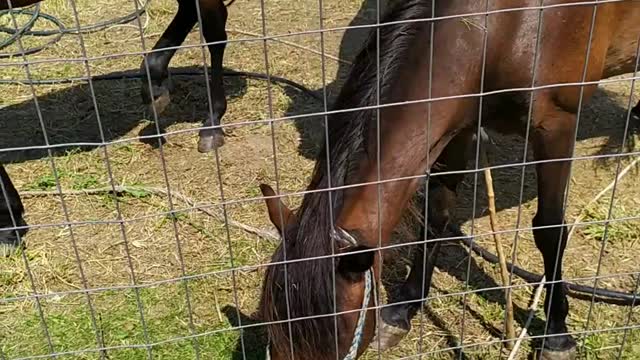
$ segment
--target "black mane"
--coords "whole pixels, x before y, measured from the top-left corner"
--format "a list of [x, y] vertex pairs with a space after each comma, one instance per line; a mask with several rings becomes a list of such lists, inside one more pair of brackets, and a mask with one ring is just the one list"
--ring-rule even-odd
[[[288, 288], [288, 300], [285, 296], [285, 265], [269, 266], [266, 271], [260, 313], [265, 322], [284, 321], [291, 318], [334, 314], [333, 275], [334, 269], [331, 257], [325, 259], [296, 262], [286, 265]], [[369, 126], [375, 118], [376, 110], [362, 110], [331, 115], [328, 120], [330, 183], [327, 168], [327, 152], [325, 147], [320, 153], [308, 189], [320, 189], [345, 185], [367, 150], [367, 137]], [[330, 196], [328, 191], [306, 194], [297, 215], [297, 224], [288, 228], [283, 241], [272, 258], [273, 262], [283, 262], [285, 250], [287, 260], [331, 255], [333, 246], [328, 236], [332, 224], [342, 209], [343, 191], [332, 191]], [[290, 354], [290, 343], [294, 348], [294, 354], [313, 354], [320, 359], [335, 354], [335, 332], [333, 315], [299, 321], [285, 322], [268, 326], [272, 346], [285, 354]], [[390, 98], [390, 90], [417, 36], [428, 26], [428, 22], [413, 22], [380, 26], [380, 103]], [[333, 109], [346, 109], [377, 105], [377, 42], [375, 28], [364, 47], [355, 60], [349, 76], [334, 105]], [[431, 0], [407, 0], [396, 2], [395, 6], [386, 14], [382, 23], [431, 18]]]

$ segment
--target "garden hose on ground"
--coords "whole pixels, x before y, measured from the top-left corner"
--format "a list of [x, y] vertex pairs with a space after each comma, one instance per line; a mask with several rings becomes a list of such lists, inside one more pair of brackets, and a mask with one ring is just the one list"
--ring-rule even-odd
[[[53, 36], [53, 38], [44, 44], [33, 48], [24, 49], [24, 52], [20, 51], [16, 51], [11, 53], [0, 53], [0, 58], [6, 58], [37, 53], [60, 41], [63, 35], [68, 34], [82, 34], [100, 31], [114, 25], [126, 24], [138, 18], [145, 13], [150, 0], [146, 0], [139, 9], [127, 15], [113, 19], [103, 21], [78, 28], [70, 28], [65, 26], [59, 18], [40, 12], [40, 4], [34, 4], [31, 8], [7, 10], [0, 11], [0, 16], [7, 15], [11, 16], [10, 11], [15, 15], [31, 15], [29, 21], [18, 29], [12, 27], [0, 26], [0, 33], [5, 33], [10, 34], [9, 38], [0, 42], [0, 51], [17, 42], [21, 36], [33, 36], [40, 37]], [[39, 30], [37, 31], [31, 30], [38, 19], [42, 19], [52, 23], [57, 27], [53, 30]]]

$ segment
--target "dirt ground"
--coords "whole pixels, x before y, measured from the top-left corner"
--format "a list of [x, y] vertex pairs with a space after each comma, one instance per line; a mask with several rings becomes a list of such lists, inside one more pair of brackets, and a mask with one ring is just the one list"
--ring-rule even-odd
[[[229, 106], [223, 122], [229, 124], [227, 142], [217, 156], [196, 152], [197, 127], [208, 114], [204, 77], [177, 77], [173, 102], [159, 120], [169, 134], [164, 144], [138, 136], [155, 134], [155, 123], [140, 102], [138, 80], [117, 80], [49, 86], [34, 87], [50, 144], [101, 142], [99, 122], [106, 141], [118, 141], [109, 147], [59, 146], [50, 152], [39, 150], [1, 152], [0, 157], [24, 198], [28, 223], [34, 227], [26, 237], [26, 252], [0, 261], [0, 359], [20, 359], [57, 352], [73, 352], [61, 358], [99, 359], [98, 351], [74, 352], [106, 346], [111, 359], [142, 359], [151, 352], [154, 358], [263, 359], [263, 328], [253, 325], [239, 332], [236, 328], [257, 323], [251, 316], [256, 307], [263, 271], [252, 266], [267, 263], [277, 243], [223, 222], [221, 216], [267, 232], [272, 231], [257, 185], [277, 183], [282, 193], [297, 193], [306, 187], [322, 130], [317, 117], [280, 121], [271, 126], [258, 120], [322, 111], [322, 104], [297, 89], [252, 78], [226, 77]], [[457, 245], [447, 245], [439, 258], [431, 294], [423, 313], [415, 318], [412, 332], [395, 348], [379, 355], [369, 349], [364, 358], [400, 359], [426, 353], [429, 358], [497, 359], [503, 357], [499, 343], [503, 329], [503, 292], [485, 289], [501, 286], [498, 268]], [[616, 169], [626, 167], [635, 157], [576, 160], [573, 165], [567, 218], [570, 223], [580, 216], [584, 224], [574, 234], [565, 254], [565, 278], [589, 286], [599, 272], [598, 286], [633, 292], [637, 281], [640, 220], [624, 220], [639, 216], [640, 182], [636, 166], [617, 185], [613, 203], [610, 192], [591, 204], [591, 200], [615, 178]], [[51, 79], [86, 75], [83, 62], [68, 62], [87, 51], [91, 75], [138, 70], [141, 56], [103, 57], [110, 54], [134, 53], [142, 49], [138, 24], [133, 23], [82, 36], [69, 35], [45, 51], [29, 56], [30, 60], [59, 59], [29, 66], [32, 78]], [[578, 334], [581, 359], [616, 359], [626, 336], [621, 358], [634, 359], [640, 356], [640, 314], [630, 308], [570, 298], [569, 328]], [[528, 229], [536, 207], [534, 167], [525, 168], [522, 202], [519, 206], [522, 167], [513, 166], [493, 170], [500, 230], [526, 229], [517, 233], [517, 265], [540, 274], [543, 262]], [[323, 82], [320, 35], [316, 33], [281, 38], [312, 51], [273, 40], [267, 41], [269, 72], [334, 96], [349, 64], [326, 58], [326, 78]], [[615, 154], [620, 151], [631, 88], [629, 81], [603, 85], [581, 117], [576, 156]], [[0, 148], [45, 145], [30, 86], [0, 84]], [[465, 177], [457, 215], [466, 232], [475, 231], [478, 243], [494, 252], [482, 173]], [[273, 0], [265, 2], [267, 34], [286, 34], [319, 28], [317, 0]], [[375, 0], [324, 0], [324, 26], [330, 28], [366, 23], [375, 18]], [[247, 39], [262, 32], [260, 1], [237, 0], [230, 10], [228, 29], [231, 40]], [[265, 73], [264, 41], [234, 41], [227, 46], [225, 68]], [[145, 48], [151, 48], [169, 22], [177, 5], [171, 0], [153, 0], [142, 22]], [[133, 3], [127, 0], [78, 1], [82, 25], [133, 12]], [[325, 53], [344, 60], [351, 60], [367, 31], [332, 31], [323, 36]], [[492, 134], [491, 165], [521, 162], [524, 145], [522, 138]], [[513, 292], [518, 333], [525, 322], [534, 288], [515, 276]], [[170, 67], [176, 71], [202, 67], [203, 54], [198, 46], [178, 51]], [[41, 10], [74, 24], [65, 0], [46, 0]], [[391, 287], [402, 279], [410, 260], [408, 249], [396, 250], [401, 260], [388, 271]], [[26, 78], [26, 71], [13, 60], [1, 60], [0, 79]], [[533, 335], [541, 335], [544, 316], [540, 305], [530, 329]], [[634, 122], [624, 152], [638, 152]], [[509, 254], [514, 246], [515, 230], [500, 235]], [[117, 196], [101, 191], [112, 183], [127, 188]], [[530, 356], [531, 341], [525, 341], [518, 358]], [[198, 44], [200, 35], [194, 30], [185, 43]], [[74, 194], [54, 195], [57, 177], [63, 190]], [[25, 38], [25, 45], [37, 45], [45, 39]], [[291, 206], [300, 203], [299, 195], [286, 199]], [[612, 203], [611, 222], [604, 226]], [[403, 231], [403, 239], [417, 234]], [[193, 208], [204, 207], [212, 216]], [[86, 296], [84, 288], [95, 289]]]

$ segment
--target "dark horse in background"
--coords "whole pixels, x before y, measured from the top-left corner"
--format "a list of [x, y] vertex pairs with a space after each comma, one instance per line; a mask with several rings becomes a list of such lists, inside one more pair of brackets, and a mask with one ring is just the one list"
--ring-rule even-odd
[[[575, 358], [576, 342], [567, 329], [568, 304], [566, 290], [562, 283], [562, 259], [568, 233], [564, 229], [564, 195], [567, 185], [580, 105], [594, 94], [597, 85], [579, 86], [566, 84], [597, 80], [636, 71], [640, 30], [640, 2], [632, 0], [594, 5], [572, 0], [545, 1], [545, 5], [558, 5], [541, 11], [537, 9], [495, 12], [487, 16], [454, 17], [492, 10], [539, 6], [540, 0], [517, 0], [501, 2], [450, 0], [436, 2], [434, 8], [431, 0], [398, 1], [382, 21], [395, 23], [381, 26], [379, 42], [374, 34], [360, 53], [333, 109], [365, 108], [329, 114], [327, 147], [321, 151], [308, 190], [368, 183], [330, 191], [307, 192], [298, 211], [290, 211], [267, 185], [262, 186], [271, 219], [284, 238], [266, 271], [259, 311], [268, 328], [270, 359], [335, 359], [361, 355], [371, 342], [377, 328], [382, 350], [393, 345], [410, 330], [410, 322], [427, 296], [439, 243], [428, 246], [429, 257], [417, 251], [411, 271], [401, 289], [401, 303], [381, 309], [382, 324], [377, 324], [373, 308], [361, 314], [362, 306], [375, 306], [375, 294], [368, 299], [367, 275], [372, 270], [376, 289], [383, 259], [376, 247], [388, 245], [392, 233], [414, 193], [435, 164], [434, 172], [463, 170], [467, 164], [466, 154], [481, 119], [482, 125], [500, 131], [524, 134], [530, 126], [529, 139], [537, 163], [538, 205], [533, 222], [535, 244], [542, 254], [547, 285], [545, 301], [546, 327], [539, 354], [545, 359], [559, 360]], [[440, 233], [450, 221], [449, 210], [453, 208], [462, 174], [442, 174], [429, 183], [429, 227]], [[379, 128], [372, 108], [380, 94]], [[499, 90], [507, 91], [481, 98], [475, 94]], [[446, 17], [433, 22], [407, 21], [435, 17]], [[534, 92], [507, 89], [538, 87]], [[425, 102], [401, 103], [432, 98], [429, 106]], [[542, 30], [538, 38], [538, 23]]]
[[[143, 102], [152, 106], [157, 114], [161, 113], [170, 101], [170, 91], [172, 87], [169, 76], [168, 65], [177, 49], [157, 51], [164, 48], [177, 47], [181, 44], [201, 17], [202, 23], [202, 32], [207, 43], [215, 43], [208, 46], [211, 57], [211, 75], [210, 84], [212, 107], [212, 116], [203, 123], [206, 128], [200, 131], [198, 148], [199, 152], [209, 152], [224, 144], [224, 132], [219, 128], [213, 128], [219, 125], [227, 106], [226, 97], [223, 85], [223, 59], [227, 36], [225, 28], [228, 14], [227, 8], [234, 0], [225, 5], [224, 0], [178, 0], [178, 9], [173, 20], [153, 48], [154, 51], [145, 56], [141, 66], [142, 73], [147, 75], [147, 66], [151, 78], [143, 78], [141, 82], [141, 90]], [[8, 252], [21, 244], [21, 237], [26, 233], [26, 229], [17, 230], [5, 230], [17, 226], [26, 226], [23, 217], [23, 208], [20, 198], [2, 164], [0, 164], [0, 179], [4, 187], [0, 193], [0, 244], [3, 252]], [[23, 7], [37, 3], [40, 0], [0, 0], [0, 10]]]
[[[154, 51], [147, 55], [141, 66], [142, 73], [147, 75], [147, 65], [150, 79], [142, 78], [141, 89], [143, 102], [150, 105], [159, 116], [170, 102], [170, 93], [172, 86], [169, 76], [168, 65], [176, 51], [176, 47], [180, 46], [200, 18], [201, 22], [202, 33], [207, 43], [215, 43], [208, 46], [211, 57], [211, 75], [210, 84], [212, 107], [212, 115], [203, 125], [208, 128], [200, 130], [198, 148], [199, 152], [209, 152], [224, 144], [224, 132], [219, 128], [213, 128], [220, 125], [221, 118], [225, 115], [227, 105], [223, 82], [223, 60], [227, 37], [225, 28], [228, 15], [227, 6], [231, 5], [235, 0], [231, 0], [225, 5], [224, 0], [177, 0], [179, 6], [174, 18], [153, 48]], [[5, 10], [10, 8], [19, 8], [37, 3], [42, 0], [0, 0], [0, 10]], [[165, 48], [173, 48], [165, 51], [157, 51]]]

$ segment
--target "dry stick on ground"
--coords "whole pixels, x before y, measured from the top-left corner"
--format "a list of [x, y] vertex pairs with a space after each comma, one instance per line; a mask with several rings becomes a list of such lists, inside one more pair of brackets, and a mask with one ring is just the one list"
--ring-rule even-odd
[[532, 304], [529, 308], [529, 312], [527, 320], [519, 336], [514, 345], [512, 350], [509, 355], [508, 360], [514, 360], [517, 353], [524, 338], [527, 334], [528, 330], [537, 309], [538, 304], [541, 297], [542, 292], [546, 279], [547, 278], [543, 276], [541, 281], [536, 290]]
[[[299, 44], [295, 42], [285, 40], [278, 38], [273, 38], [268, 40], [277, 42], [294, 47], [299, 49], [308, 51], [317, 55], [320, 55], [325, 57], [347, 65], [351, 65], [351, 62], [340, 58], [330, 54], [324, 53], [318, 50]], [[249, 36], [256, 37], [263, 37], [263, 35], [247, 31], [236, 29], [227, 29], [228, 32], [236, 33]]]
[[480, 153], [481, 166], [485, 168], [484, 173], [487, 193], [490, 223], [492, 233], [495, 244], [501, 272], [501, 277], [505, 292], [506, 314], [506, 338], [508, 339], [504, 344], [507, 349], [512, 349], [512, 342], [515, 338], [514, 319], [512, 297], [512, 293], [509, 287], [509, 273], [506, 260], [501, 241], [497, 233], [495, 197], [491, 172], [486, 152], [483, 148]]
[[[93, 195], [116, 194], [122, 194], [140, 192], [144, 192], [156, 195], [165, 196], [169, 196], [169, 192], [165, 189], [152, 187], [138, 187], [116, 186], [113, 188], [109, 187], [103, 188], [80, 190], [62, 190], [62, 195]], [[258, 236], [265, 239], [278, 241], [279, 237], [272, 233], [242, 223], [231, 219], [227, 217], [226, 221], [228, 225]], [[201, 212], [221, 222], [225, 222], [224, 216], [218, 213], [210, 211], [204, 207], [198, 206], [194, 200], [176, 191], [170, 191], [172, 198], [178, 199]], [[23, 191], [19, 194], [24, 197], [29, 197], [50, 196], [59, 195], [59, 191]]]

